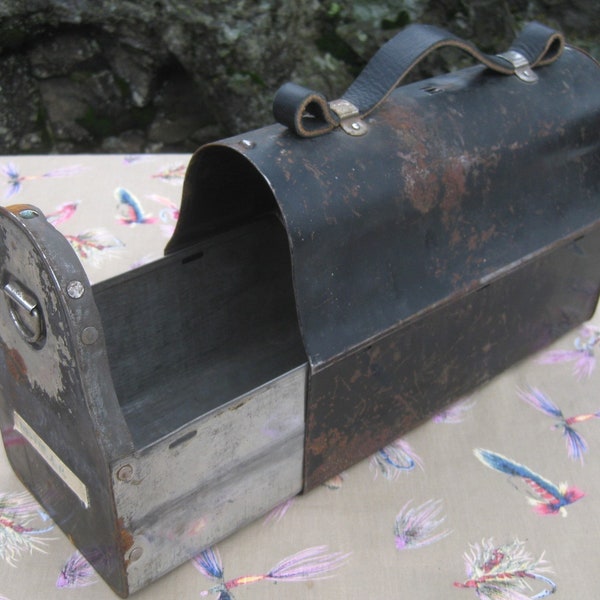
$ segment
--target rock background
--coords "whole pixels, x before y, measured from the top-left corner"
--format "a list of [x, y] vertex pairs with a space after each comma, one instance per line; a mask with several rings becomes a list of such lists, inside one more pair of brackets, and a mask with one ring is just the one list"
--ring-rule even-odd
[[[321, 91], [330, 99], [339, 96], [376, 49], [402, 27], [415, 21], [439, 24], [492, 52], [504, 50], [525, 21], [536, 19], [564, 31], [569, 42], [581, 46], [600, 59], [600, 2], [593, 0], [366, 0], [349, 3], [309, 0], [0, 0], [0, 153], [141, 152], [193, 151], [201, 143], [271, 123], [271, 100], [278, 86], [289, 79]], [[419, 71], [421, 77], [462, 65], [462, 56], [442, 50]]]

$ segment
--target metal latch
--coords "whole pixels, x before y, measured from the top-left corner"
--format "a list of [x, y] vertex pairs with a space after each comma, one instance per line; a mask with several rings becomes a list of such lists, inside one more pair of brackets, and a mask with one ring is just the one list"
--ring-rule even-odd
[[41, 341], [45, 333], [45, 329], [42, 314], [39, 308], [37, 299], [31, 294], [25, 290], [17, 283], [13, 281], [8, 283], [3, 287], [3, 291], [8, 299], [9, 310], [12, 321], [23, 338], [29, 343], [33, 345]]
[[514, 69], [514, 73], [518, 78], [527, 83], [534, 83], [538, 81], [538, 75], [536, 74], [526, 58], [521, 54], [514, 50], [510, 50], [504, 53], [496, 55], [512, 64]]
[[340, 120], [340, 125], [345, 132], [353, 136], [361, 136], [367, 133], [368, 128], [365, 122], [361, 119], [359, 110], [354, 104], [347, 100], [343, 99], [338, 99], [328, 103], [331, 110]]

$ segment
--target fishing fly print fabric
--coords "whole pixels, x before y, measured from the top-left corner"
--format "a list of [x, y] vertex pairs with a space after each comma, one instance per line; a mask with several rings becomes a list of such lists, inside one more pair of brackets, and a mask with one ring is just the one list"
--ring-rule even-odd
[[[449, 407], [431, 420], [305, 496], [289, 499], [256, 522], [204, 552], [134, 596], [142, 600], [162, 599], [266, 600], [402, 598], [420, 600], [516, 600], [545, 598], [595, 600], [598, 596], [597, 572], [600, 561], [600, 370], [600, 319], [594, 319]], [[141, 156], [88, 156], [0, 157], [0, 197], [3, 204], [34, 204], [70, 243], [94, 283], [160, 258], [175, 226], [188, 155], [145, 155]], [[0, 450], [0, 600], [61, 599], [101, 600], [116, 597], [15, 477], [4, 455]]]

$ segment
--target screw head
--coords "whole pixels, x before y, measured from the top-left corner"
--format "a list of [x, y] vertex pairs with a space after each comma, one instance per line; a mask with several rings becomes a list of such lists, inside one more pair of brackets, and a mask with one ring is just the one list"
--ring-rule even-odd
[[117, 472], [117, 479], [123, 482], [130, 482], [133, 478], [133, 468], [130, 464], [126, 464], [119, 468]]
[[81, 339], [84, 344], [89, 345], [94, 344], [97, 340], [99, 336], [98, 330], [94, 326], [89, 326], [83, 330], [81, 335]]
[[133, 547], [130, 552], [128, 558], [130, 562], [134, 562], [140, 559], [143, 554], [143, 549], [140, 547]]
[[240, 145], [244, 148], [249, 150], [252, 149], [256, 146], [256, 142], [247, 139], [243, 139], [242, 141], [241, 139]]
[[78, 299], [82, 297], [85, 291], [85, 287], [82, 282], [75, 280], [68, 283], [67, 288], [67, 293], [70, 298], [74, 299]]

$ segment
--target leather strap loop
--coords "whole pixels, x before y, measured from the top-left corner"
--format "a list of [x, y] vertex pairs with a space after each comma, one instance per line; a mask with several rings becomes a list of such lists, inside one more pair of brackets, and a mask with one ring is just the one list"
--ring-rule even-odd
[[555, 61], [560, 55], [564, 49], [565, 43], [564, 36], [560, 33], [545, 26], [537, 22], [532, 22], [525, 25], [522, 31], [515, 39], [510, 49], [515, 51], [524, 56], [532, 67], [547, 65]]
[[274, 116], [277, 121], [286, 125], [302, 137], [314, 137], [331, 131], [338, 123], [325, 97], [321, 94], [294, 83], [288, 82], [279, 88], [274, 98], [273, 109]]
[[[505, 57], [483, 53], [472, 43], [464, 40], [445, 30], [431, 25], [410, 25], [381, 47], [354, 81], [341, 97], [358, 108], [359, 116], [365, 117], [381, 104], [415, 66], [433, 51], [443, 47], [456, 47], [464, 51], [489, 68], [506, 76], [515, 73], [515, 66]], [[273, 107], [275, 119], [303, 137], [313, 137], [332, 130], [339, 122], [323, 95], [294, 84], [286, 83], [276, 93]], [[519, 53], [531, 67], [549, 64], [558, 58], [564, 47], [564, 38], [560, 33], [536, 22], [527, 24], [511, 45], [508, 53]]]

